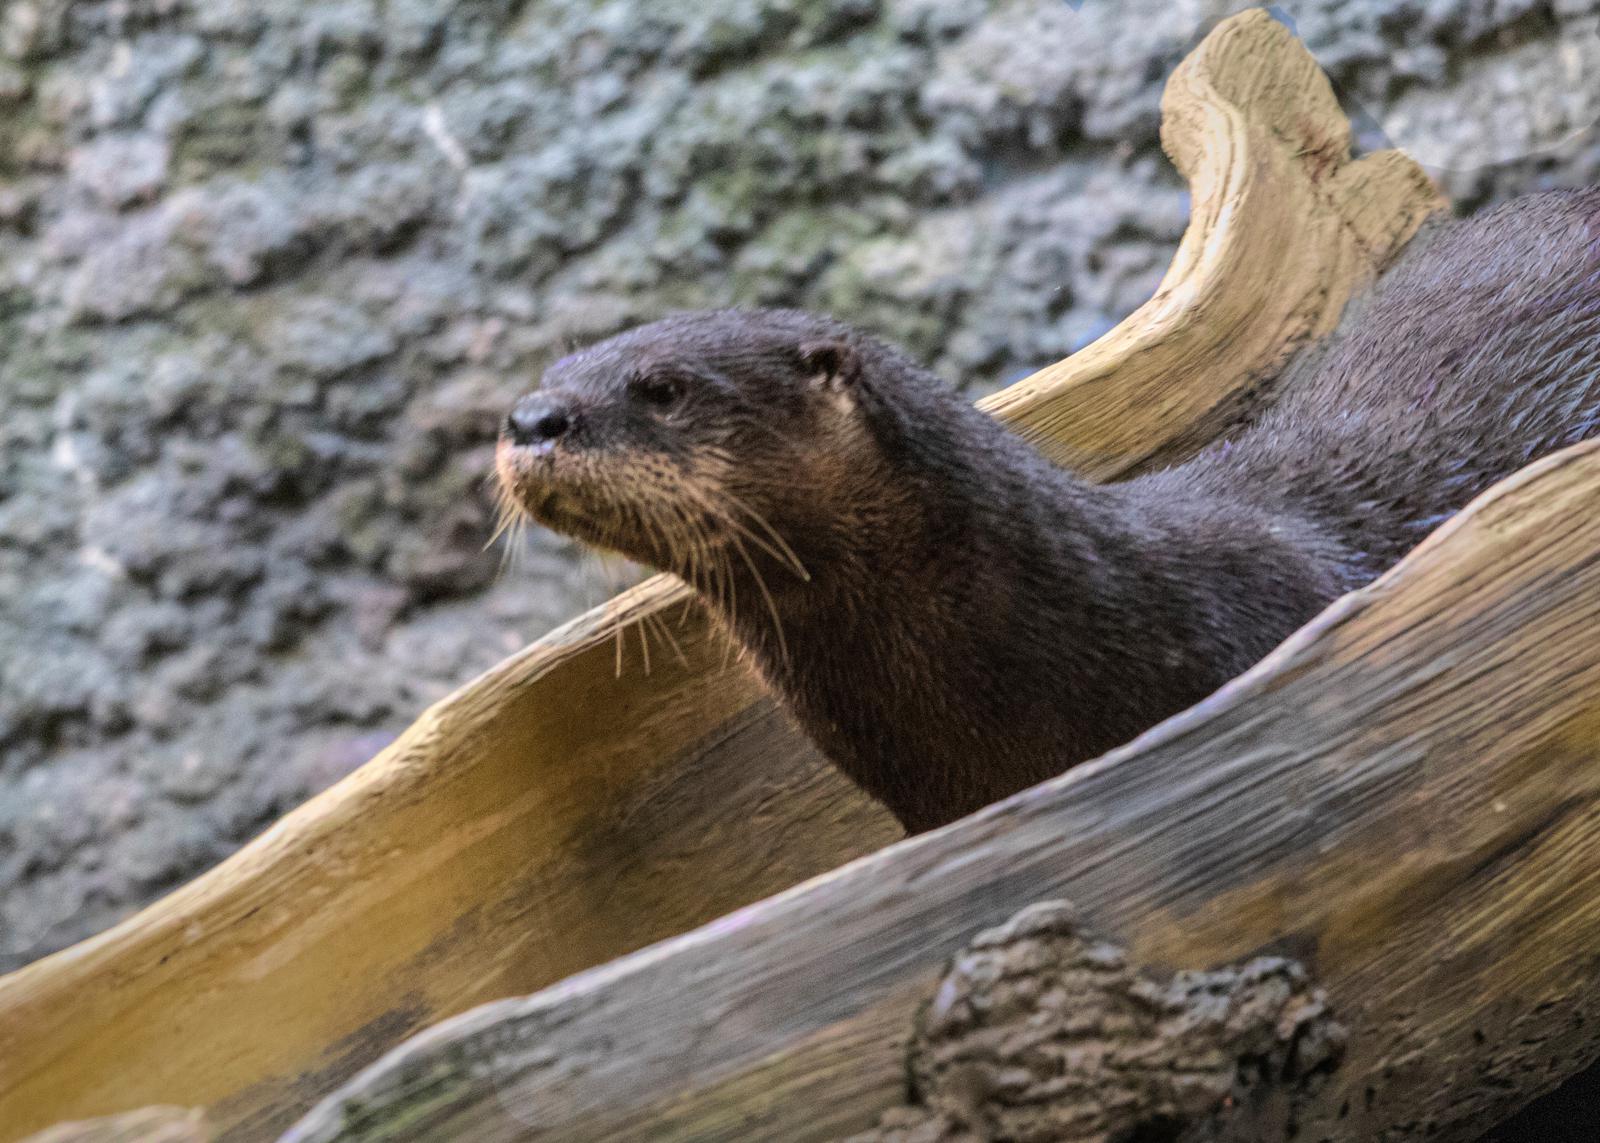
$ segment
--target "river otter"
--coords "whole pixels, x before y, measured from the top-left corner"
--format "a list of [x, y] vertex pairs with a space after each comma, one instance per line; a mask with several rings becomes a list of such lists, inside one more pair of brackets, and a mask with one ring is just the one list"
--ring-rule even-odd
[[1056, 467], [902, 353], [837, 321], [796, 311], [728, 310], [673, 317], [622, 334], [556, 362], [506, 419], [496, 464], [506, 493], [537, 522], [686, 578], [820, 748], [913, 832], [937, 826], [1121, 744], [1239, 674], [1338, 595], [1370, 581], [1477, 493], [1535, 458], [1591, 435], [1600, 416], [1600, 189], [1527, 197], [1469, 220], [1444, 223], [1387, 276], [1314, 367], [1292, 377], [1253, 424], [1186, 463], [1114, 486], [1093, 486]]

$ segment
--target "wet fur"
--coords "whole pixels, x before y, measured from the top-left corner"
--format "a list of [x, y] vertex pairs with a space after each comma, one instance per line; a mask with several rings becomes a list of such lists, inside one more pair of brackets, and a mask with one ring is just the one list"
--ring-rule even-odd
[[[557, 364], [545, 380], [589, 410], [588, 439], [571, 443], [598, 513], [632, 521], [589, 536], [690, 578], [820, 748], [914, 832], [947, 822], [1124, 742], [1242, 672], [1336, 596], [1369, 581], [1488, 485], [1539, 456], [1594, 434], [1600, 418], [1600, 190], [1534, 196], [1429, 234], [1384, 281], [1314, 367], [1293, 377], [1254, 424], [1186, 464], [1116, 486], [1091, 486], [1054, 467], [903, 354], [834, 321], [791, 311], [725, 311], [674, 318], [629, 332]], [[720, 588], [638, 522], [663, 501], [714, 499], [724, 492], [756, 507], [807, 571], [804, 578], [773, 552], [722, 561]], [[619, 398], [626, 379], [656, 369], [685, 371], [709, 403], [649, 417]], [[528, 459], [502, 446], [502, 474], [524, 507], [557, 475], [516, 468]], [[811, 371], [816, 344], [843, 346], [839, 375]], [[699, 542], [729, 550], [710, 522]]]

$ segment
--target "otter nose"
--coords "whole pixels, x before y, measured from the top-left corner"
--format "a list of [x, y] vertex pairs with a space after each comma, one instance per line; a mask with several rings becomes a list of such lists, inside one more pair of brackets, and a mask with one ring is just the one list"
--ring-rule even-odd
[[519, 399], [506, 418], [506, 432], [516, 445], [529, 446], [557, 440], [571, 430], [573, 419], [570, 403], [556, 394], [537, 392]]

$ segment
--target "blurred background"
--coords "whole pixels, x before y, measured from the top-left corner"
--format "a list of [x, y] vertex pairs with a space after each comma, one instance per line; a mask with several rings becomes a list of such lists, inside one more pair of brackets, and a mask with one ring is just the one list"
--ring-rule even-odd
[[[1150, 296], [1184, 227], [1188, 201], [1158, 146], [1158, 97], [1167, 72], [1234, 3], [1010, 0], [0, 0], [0, 971], [94, 933], [191, 877], [380, 749], [427, 704], [609, 592], [605, 578], [566, 543], [535, 533], [504, 571], [486, 479], [498, 417], [564, 349], [677, 308], [788, 303], [832, 312], [904, 345], [975, 396], [1082, 347]], [[1397, 142], [1425, 162], [1464, 212], [1536, 187], [1600, 183], [1600, 0], [1320, 0], [1277, 8], [1335, 79], [1367, 150]]]

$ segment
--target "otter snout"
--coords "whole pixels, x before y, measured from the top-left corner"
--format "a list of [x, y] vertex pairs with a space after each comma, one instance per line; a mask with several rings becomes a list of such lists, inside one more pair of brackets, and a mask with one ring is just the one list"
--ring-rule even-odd
[[518, 400], [506, 417], [503, 434], [516, 446], [533, 447], [554, 443], [569, 433], [575, 424], [576, 414], [573, 401], [564, 394], [541, 391], [529, 394]]
[[545, 526], [588, 542], [605, 545], [614, 527], [606, 471], [582, 439], [592, 423], [593, 406], [585, 406], [579, 396], [564, 388], [547, 387], [518, 398], [503, 420], [495, 458], [496, 470], [506, 503]]

